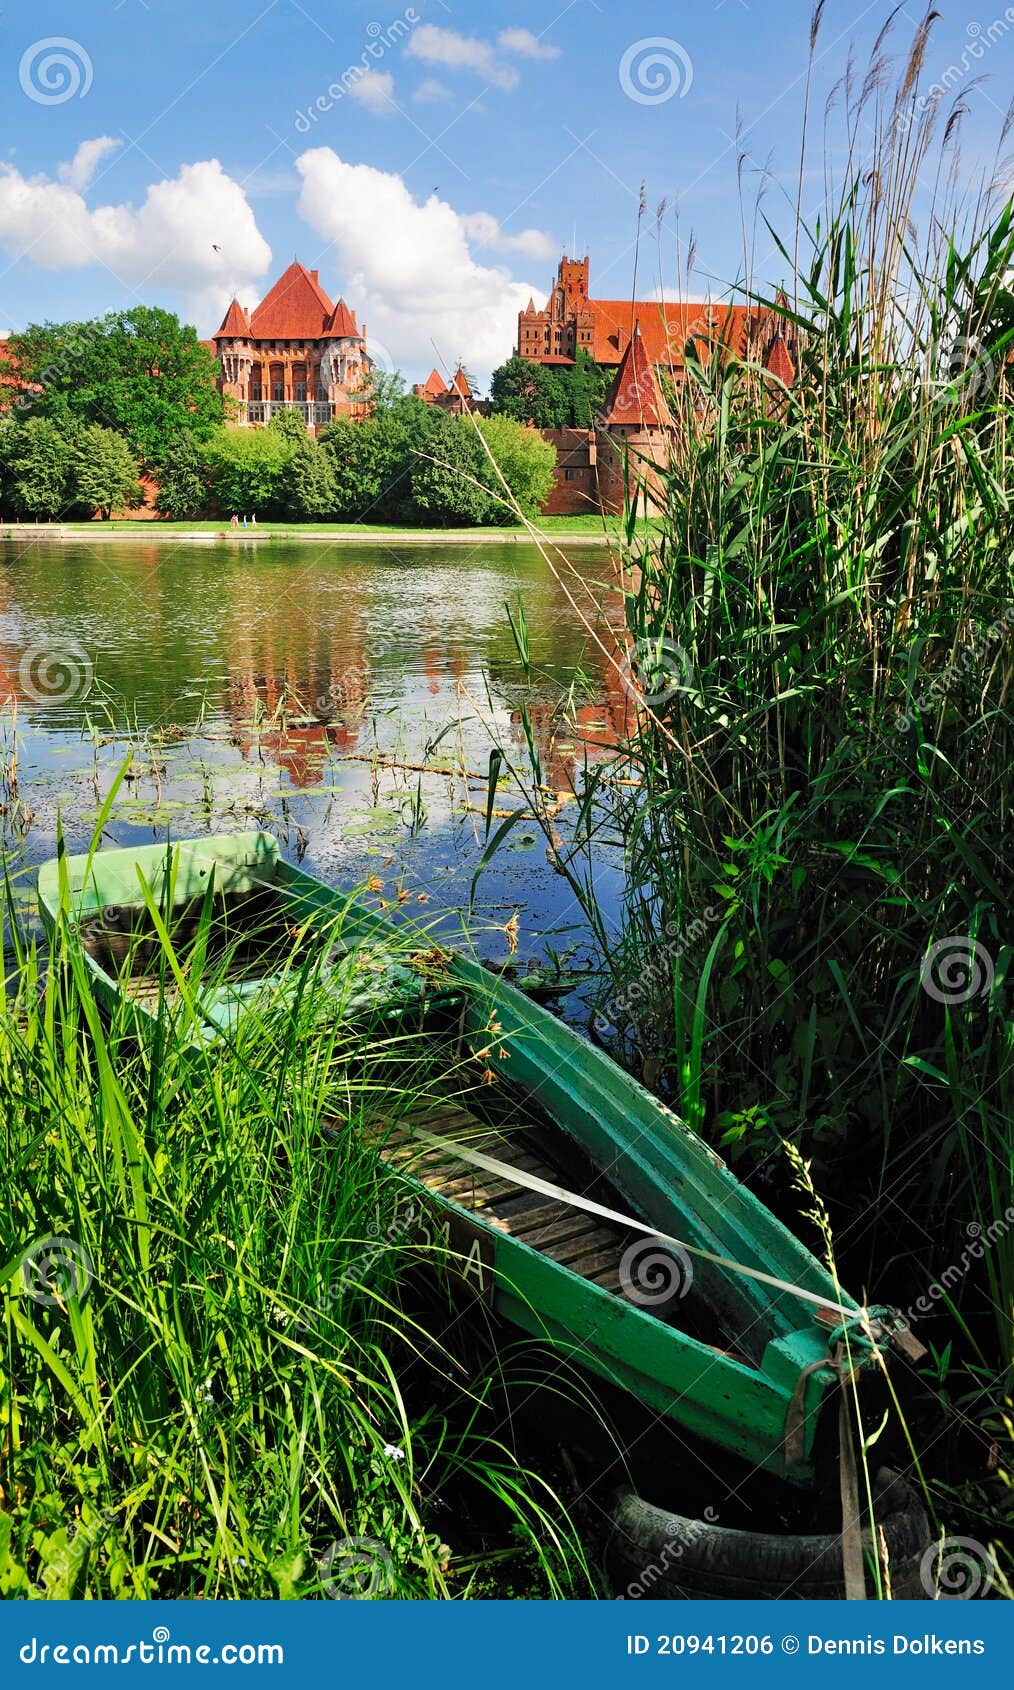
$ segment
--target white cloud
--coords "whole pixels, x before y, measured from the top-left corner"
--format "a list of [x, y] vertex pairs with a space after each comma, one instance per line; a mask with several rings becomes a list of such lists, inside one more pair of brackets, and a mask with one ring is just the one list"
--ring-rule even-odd
[[450, 97], [450, 91], [445, 84], [434, 78], [425, 78], [414, 92], [413, 99], [422, 102], [436, 102], [445, 100]]
[[347, 163], [328, 147], [306, 151], [296, 162], [304, 183], [298, 208], [308, 223], [335, 248], [337, 282], [368, 328], [368, 340], [380, 343], [407, 374], [425, 374], [435, 362], [452, 367], [461, 357], [482, 380], [510, 354], [516, 339], [517, 315], [533, 291], [532, 285], [515, 282], [504, 267], [479, 264], [468, 244], [500, 230], [495, 218], [477, 224], [475, 214], [463, 216], [434, 194], [422, 204], [414, 200], [401, 177], [367, 165]]
[[516, 87], [520, 79], [518, 71], [514, 67], [498, 62], [493, 44], [436, 25], [422, 24], [414, 30], [405, 49], [406, 55], [416, 57], [427, 63], [441, 65], [448, 69], [470, 69], [482, 76], [492, 85], [508, 91]]
[[300, 180], [294, 170], [283, 168], [274, 169], [270, 168], [257, 169], [243, 175], [243, 187], [246, 197], [251, 200], [285, 195], [291, 198], [298, 193], [301, 185]]
[[504, 51], [539, 60], [552, 60], [560, 57], [560, 49], [544, 42], [530, 31], [523, 28], [510, 28], [500, 32], [497, 45]]
[[462, 214], [460, 220], [466, 236], [480, 245], [502, 251], [514, 251], [536, 259], [547, 259], [556, 254], [556, 243], [551, 236], [535, 228], [530, 228], [513, 235], [506, 233], [496, 218], [485, 212]]
[[140, 208], [127, 204], [89, 207], [75, 187], [40, 176], [26, 177], [11, 165], [0, 164], [0, 244], [14, 259], [25, 259], [42, 269], [63, 270], [102, 265], [126, 288], [148, 298], [159, 289], [180, 293], [185, 308], [205, 330], [219, 326], [209, 320], [222, 312], [235, 292], [244, 297], [271, 266], [271, 250], [260, 232], [242, 187], [227, 175], [217, 159], [182, 166], [176, 178], [151, 185]]
[[103, 159], [121, 147], [121, 141], [108, 135], [81, 142], [72, 161], [60, 165], [58, 172], [61, 182], [81, 193], [90, 186]]
[[350, 96], [372, 112], [390, 114], [394, 109], [394, 77], [390, 74], [373, 70], [367, 70], [359, 77], [350, 83], [348, 90]]

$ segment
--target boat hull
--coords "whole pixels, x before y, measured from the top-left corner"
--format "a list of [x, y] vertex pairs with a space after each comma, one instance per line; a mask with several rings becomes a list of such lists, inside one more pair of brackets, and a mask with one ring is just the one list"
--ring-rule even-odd
[[[528, 1100], [605, 1175], [639, 1225], [684, 1241], [688, 1250], [722, 1258], [780, 1281], [781, 1289], [691, 1254], [695, 1294], [714, 1315], [716, 1330], [736, 1333], [735, 1352], [702, 1341], [628, 1296], [601, 1287], [457, 1201], [436, 1194], [409, 1169], [403, 1176], [422, 1204], [441, 1219], [471, 1288], [514, 1325], [638, 1398], [647, 1408], [758, 1467], [803, 1484], [812, 1478], [820, 1406], [837, 1384], [828, 1335], [837, 1322], [858, 1322], [862, 1312], [800, 1243], [681, 1120], [579, 1034], [489, 970], [462, 956], [451, 955], [440, 1000], [457, 1007], [462, 1038], [490, 1043], [494, 1027], [498, 1078]], [[264, 877], [298, 909], [300, 922], [339, 923], [358, 938], [391, 933], [390, 923], [281, 859], [277, 842], [265, 832], [182, 842], [172, 848], [172, 896], [176, 901], [201, 894], [212, 872], [218, 883], [239, 888]], [[42, 919], [52, 940], [64, 923], [72, 934], [90, 914], [169, 885], [165, 845], [58, 859], [39, 872]], [[123, 1010], [124, 984], [88, 957], [86, 962], [97, 999], [111, 1009]], [[212, 1007], [208, 1036], [225, 1036], [243, 1012], [243, 991]], [[139, 1031], [153, 1027], [157, 1010], [137, 1004], [133, 1011]]]

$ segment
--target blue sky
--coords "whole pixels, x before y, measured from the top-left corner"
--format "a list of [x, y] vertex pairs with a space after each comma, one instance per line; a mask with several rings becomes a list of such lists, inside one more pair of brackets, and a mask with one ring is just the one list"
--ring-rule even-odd
[[[0, 329], [145, 301], [169, 305], [210, 333], [233, 288], [251, 305], [295, 254], [360, 311], [386, 362], [413, 378], [463, 356], [482, 375], [510, 350], [515, 312], [530, 288], [543, 303], [560, 253], [577, 245], [592, 256], [592, 293], [625, 297], [630, 288], [641, 179], [648, 185], [639, 292], [660, 281], [653, 213], [660, 198], [678, 201], [684, 237], [694, 234], [700, 262], [690, 292], [735, 279], [742, 262], [736, 190], [737, 123], [756, 170], [774, 168], [765, 207], [776, 222], [789, 220], [778, 180], [794, 194], [810, 6], [793, 0], [712, 0], [662, 5], [650, 0], [513, 0], [479, 5], [447, 0], [211, 0], [9, 0], [0, 20], [6, 125], [0, 156]], [[969, 174], [992, 152], [1014, 72], [1014, 11], [993, 0], [979, 11], [943, 2], [945, 14], [932, 39], [924, 78], [967, 93], [964, 167]], [[881, 1], [828, 0], [818, 48], [817, 113], [854, 43], [860, 64], [891, 8]], [[919, 12], [912, 6], [896, 22], [895, 50], [906, 47]], [[666, 283], [676, 282], [671, 250], [662, 265]]]

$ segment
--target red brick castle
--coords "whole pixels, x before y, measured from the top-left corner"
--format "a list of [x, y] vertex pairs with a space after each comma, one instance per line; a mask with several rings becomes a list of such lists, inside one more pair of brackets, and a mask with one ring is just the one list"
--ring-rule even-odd
[[259, 305], [249, 313], [234, 299], [212, 344], [221, 364], [220, 391], [237, 401], [239, 426], [262, 426], [281, 410], [295, 410], [313, 432], [341, 414], [360, 419], [369, 412], [370, 373], [375, 366], [367, 351], [365, 326], [358, 327], [355, 315], [342, 298], [334, 305], [320, 285], [318, 270], [308, 270], [296, 261], [286, 270]]
[[747, 306], [681, 301], [594, 299], [589, 296], [590, 259], [561, 258], [556, 283], [544, 308], [539, 312], [531, 299], [518, 318], [518, 353], [530, 362], [548, 365], [571, 365], [581, 349], [603, 368], [620, 366], [638, 324], [649, 362], [677, 380], [684, 370], [684, 348], [693, 337], [703, 342], [721, 342], [738, 356], [751, 358], [786, 379], [785, 372], [795, 367], [782, 330], [784, 320], [772, 312]]
[[562, 258], [556, 283], [543, 310], [536, 310], [532, 299], [519, 315], [517, 352], [527, 361], [548, 366], [571, 366], [581, 350], [602, 368], [616, 368], [616, 376], [602, 413], [592, 430], [566, 429], [546, 432], [557, 451], [556, 484], [546, 509], [556, 515], [623, 508], [625, 459], [632, 476], [643, 481], [649, 508], [660, 491], [660, 467], [666, 463], [675, 425], [663, 387], [677, 387], [685, 378], [685, 349], [692, 339], [705, 362], [718, 346], [762, 366], [776, 381], [790, 384], [795, 378], [795, 348], [786, 341], [783, 318], [775, 312], [754, 307], [679, 301], [593, 299], [589, 294], [589, 259]]

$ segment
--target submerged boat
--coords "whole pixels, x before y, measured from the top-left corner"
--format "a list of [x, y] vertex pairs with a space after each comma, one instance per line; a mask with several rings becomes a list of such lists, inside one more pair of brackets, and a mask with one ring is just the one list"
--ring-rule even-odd
[[[58, 858], [42, 868], [37, 884], [47, 933], [66, 932], [104, 1005], [132, 1017], [140, 1033], [185, 1004], [185, 1036], [226, 1040], [255, 1005], [294, 988], [292, 959], [318, 938], [325, 953], [315, 992], [353, 1016], [366, 1011], [410, 1018], [448, 1082], [413, 1113], [379, 1110], [368, 1131], [378, 1153], [402, 1178], [440, 1259], [501, 1316], [696, 1435], [757, 1467], [805, 1485], [814, 1475], [815, 1451], [845, 1368], [874, 1371], [903, 1331], [891, 1310], [862, 1308], [774, 1215], [677, 1116], [572, 1029], [480, 964], [408, 937], [387, 916], [367, 910], [283, 860], [274, 837], [262, 832]], [[165, 967], [165, 934], [186, 962]], [[213, 954], [220, 960], [204, 990], [199, 970]]]

